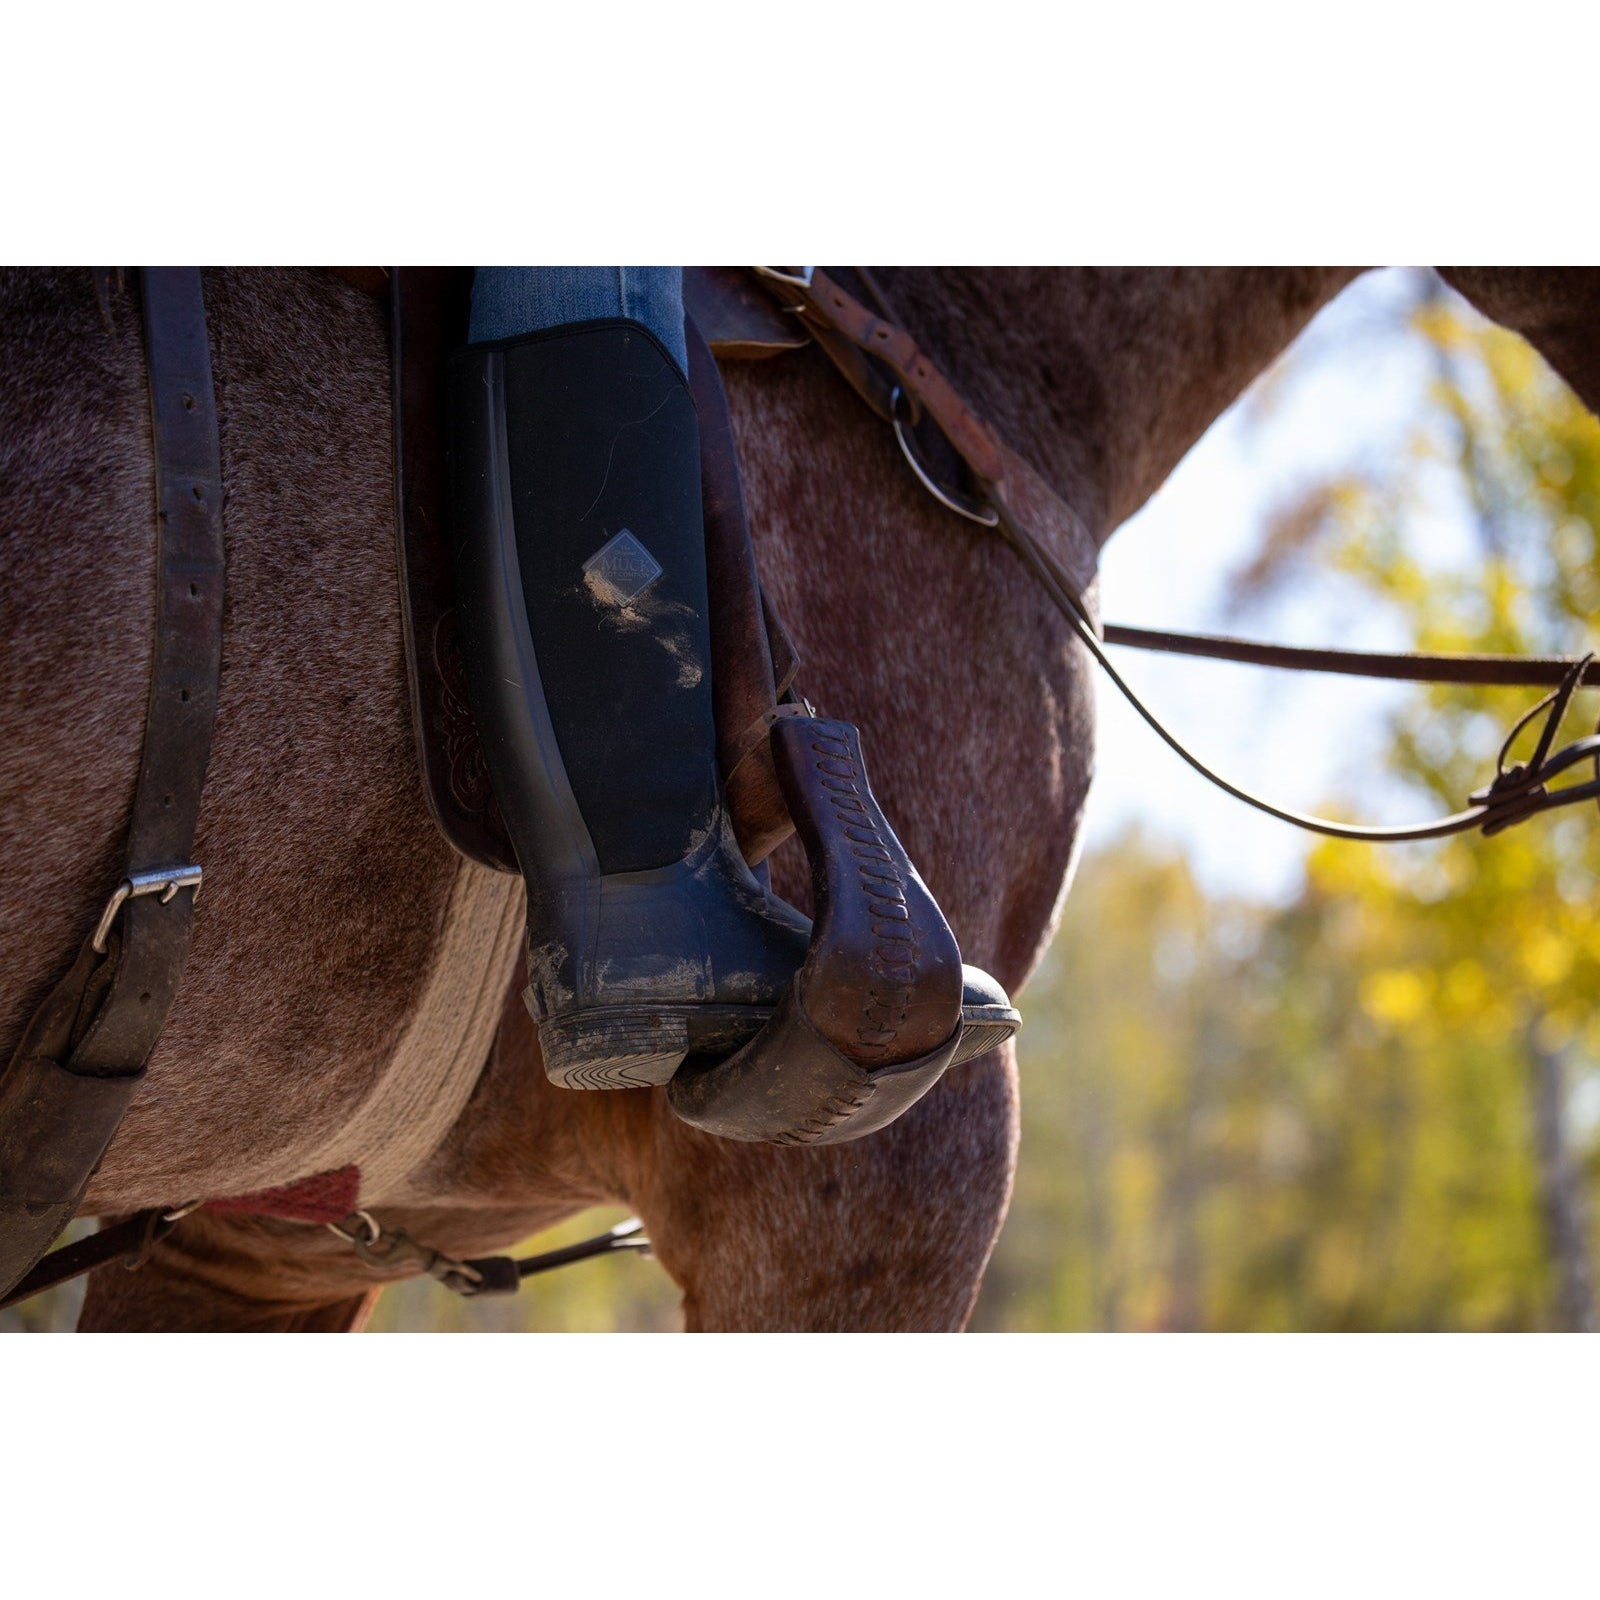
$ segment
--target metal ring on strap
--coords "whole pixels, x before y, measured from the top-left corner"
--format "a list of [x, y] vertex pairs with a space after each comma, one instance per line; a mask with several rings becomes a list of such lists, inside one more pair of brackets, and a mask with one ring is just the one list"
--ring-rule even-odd
[[926, 471], [911, 444], [910, 429], [903, 424], [901, 412], [906, 400], [903, 388], [896, 384], [891, 395], [891, 420], [896, 438], [903, 455], [924, 489], [938, 502], [951, 511], [986, 528], [995, 528], [999, 523], [999, 513], [993, 507], [944, 488]]

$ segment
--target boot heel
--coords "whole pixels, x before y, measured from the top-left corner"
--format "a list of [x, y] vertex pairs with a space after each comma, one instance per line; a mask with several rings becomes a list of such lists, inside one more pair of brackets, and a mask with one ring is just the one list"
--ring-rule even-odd
[[613, 1089], [666, 1084], [690, 1050], [688, 1018], [680, 1012], [641, 1009], [637, 1011], [597, 1011], [550, 1019], [539, 1026], [538, 1033], [547, 1077], [558, 1086], [574, 1089]]

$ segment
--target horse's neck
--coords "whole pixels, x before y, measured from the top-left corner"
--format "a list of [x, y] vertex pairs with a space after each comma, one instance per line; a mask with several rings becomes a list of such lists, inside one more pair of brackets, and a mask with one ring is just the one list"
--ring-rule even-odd
[[1103, 542], [1161, 484], [1188, 448], [1358, 270], [1345, 268], [984, 268], [917, 268], [881, 273], [897, 310], [977, 407], [996, 423], [1014, 446], [1032, 457]]

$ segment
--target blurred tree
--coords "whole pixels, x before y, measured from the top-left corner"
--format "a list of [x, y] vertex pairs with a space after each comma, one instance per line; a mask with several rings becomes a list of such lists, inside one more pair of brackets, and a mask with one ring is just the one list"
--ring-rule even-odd
[[[981, 1327], [1440, 1328], [1594, 1328], [1592, 1198], [1600, 1167], [1600, 928], [1594, 916], [1600, 849], [1593, 813], [1570, 814], [1496, 837], [1390, 849], [1326, 841], [1310, 853], [1303, 892], [1287, 907], [1206, 904], [1176, 856], [1134, 835], [1085, 862], [1054, 949], [1027, 996], [1029, 1025], [1023, 1036], [1024, 1144], [1015, 1202], [978, 1312]], [[1378, 478], [1352, 469], [1304, 489], [1270, 524], [1234, 586], [1235, 609], [1247, 613], [1310, 572], [1336, 571], [1403, 624], [1418, 649], [1568, 652], [1581, 649], [1600, 594], [1595, 529], [1600, 520], [1600, 426], [1521, 341], [1479, 319], [1430, 277], [1421, 278], [1407, 317], [1431, 356], [1434, 381], [1411, 442]], [[1490, 774], [1502, 734], [1529, 697], [1516, 692], [1425, 689], [1413, 695], [1389, 725], [1384, 766], [1390, 783], [1452, 811]], [[1349, 815], [1373, 810], [1372, 773], [1364, 772], [1354, 795], [1333, 797]]]
[[[1526, 1173], [1504, 1172], [1506, 1215], [1480, 1218], [1485, 1253], [1506, 1246], [1518, 1229], [1518, 1207], [1533, 1209], [1521, 1225], [1537, 1224], [1545, 1326], [1593, 1329], [1596, 1318], [1588, 1198], [1575, 1142], [1592, 1143], [1593, 1128], [1574, 1127], [1574, 1094], [1594, 1096], [1600, 1021], [1593, 1000], [1600, 971], [1600, 928], [1593, 914], [1600, 865], [1600, 835], [1592, 813], [1537, 823], [1486, 843], [1473, 837], [1387, 856], [1329, 844], [1312, 857], [1313, 891], [1353, 893], [1388, 930], [1386, 964], [1368, 970], [1357, 1002], [1378, 1044], [1424, 1059], [1482, 1116], [1483, 1149], [1515, 1137]], [[1429, 278], [1413, 310], [1412, 323], [1433, 353], [1436, 382], [1409, 456], [1416, 469], [1399, 477], [1360, 514], [1323, 518], [1332, 560], [1376, 600], [1410, 621], [1417, 648], [1555, 652], [1581, 651], [1597, 604], [1595, 529], [1600, 520], [1600, 426], [1520, 339], [1479, 319]], [[1390, 766], [1403, 782], [1452, 807], [1486, 777], [1503, 730], [1523, 696], [1436, 689], [1415, 696], [1391, 725]], [[1424, 523], [1443, 463], [1472, 536], [1444, 559], [1411, 531]], [[1458, 1193], [1470, 1199], [1479, 1170], [1460, 1173]]]

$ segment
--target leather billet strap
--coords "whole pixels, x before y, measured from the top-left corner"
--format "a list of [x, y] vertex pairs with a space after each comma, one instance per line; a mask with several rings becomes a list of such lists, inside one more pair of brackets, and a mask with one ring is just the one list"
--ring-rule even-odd
[[[199, 268], [145, 268], [140, 274], [150, 393], [157, 506], [157, 607], [150, 691], [140, 771], [130, 824], [125, 881], [136, 885], [160, 875], [188, 872], [213, 735], [221, 664], [224, 564], [219, 426]], [[121, 949], [110, 993], [73, 1059], [103, 1074], [124, 1074], [153, 1050], [185, 960], [199, 884], [196, 875], [189, 893], [136, 893], [120, 910]]]
[[130, 1101], [166, 1020], [189, 950], [200, 871], [191, 858], [216, 709], [221, 657], [224, 561], [219, 430], [199, 268], [147, 268], [140, 272], [155, 465], [157, 556], [155, 626], [144, 742], [130, 821], [125, 872], [69, 969], [40, 1004], [0, 1082], [0, 1291], [18, 1281], [72, 1216]]
[[795, 831], [773, 766], [770, 733], [775, 718], [802, 710], [778, 705], [799, 667], [794, 648], [777, 620], [759, 580], [744, 502], [731, 417], [716, 362], [693, 318], [686, 322], [689, 383], [698, 419], [712, 663], [711, 678], [719, 769], [730, 816], [742, 854], [753, 868]]

